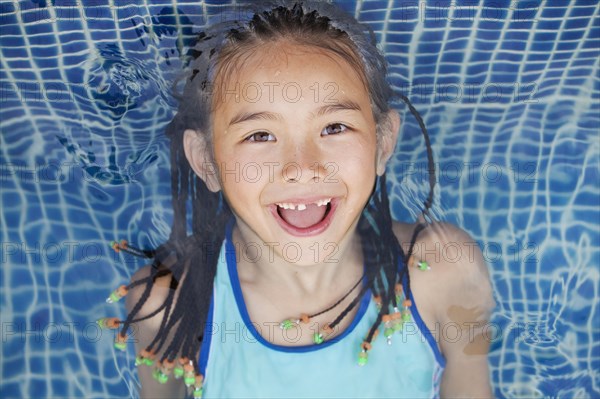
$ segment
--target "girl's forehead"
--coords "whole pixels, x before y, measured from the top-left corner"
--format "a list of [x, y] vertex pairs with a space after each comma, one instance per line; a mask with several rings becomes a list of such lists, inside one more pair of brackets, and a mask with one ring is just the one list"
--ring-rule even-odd
[[244, 81], [253, 80], [261, 77], [268, 78], [292, 78], [300, 80], [310, 75], [313, 79], [321, 74], [324, 78], [329, 73], [333, 72], [342, 80], [346, 78], [363, 83], [362, 73], [349, 61], [353, 56], [348, 54], [348, 60], [330, 50], [318, 47], [283, 40], [273, 43], [268, 43], [253, 47], [241, 52], [230, 59], [221, 69], [221, 81]]
[[217, 77], [214, 104], [217, 108], [229, 98], [237, 103], [254, 102], [265, 97], [258, 96], [257, 91], [267, 95], [273, 101], [290, 97], [305, 99], [307, 95], [317, 100], [329, 93], [331, 101], [342, 95], [359, 97], [368, 101], [369, 95], [365, 82], [359, 70], [347, 60], [332, 51], [313, 46], [285, 42], [261, 45], [237, 54], [228, 60], [226, 65], [222, 65]]

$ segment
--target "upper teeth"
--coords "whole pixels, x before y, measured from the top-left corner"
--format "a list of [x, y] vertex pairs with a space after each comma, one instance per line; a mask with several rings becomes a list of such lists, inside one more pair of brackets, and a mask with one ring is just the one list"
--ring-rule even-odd
[[[277, 203], [276, 205], [284, 209], [290, 209], [303, 211], [307, 208], [306, 204], [300, 203], [295, 204], [293, 203]], [[329, 204], [331, 200], [331, 198], [327, 198], [325, 199], [321, 199], [314, 202], [308, 204], [315, 204], [320, 207]]]

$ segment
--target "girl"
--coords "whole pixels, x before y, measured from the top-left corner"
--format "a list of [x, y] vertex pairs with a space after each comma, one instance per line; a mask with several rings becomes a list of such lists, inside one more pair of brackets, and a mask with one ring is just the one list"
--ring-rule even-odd
[[[480, 252], [466, 233], [452, 226], [433, 222], [428, 214], [433, 198], [433, 158], [422, 120], [406, 98], [402, 97], [419, 121], [428, 146], [431, 192], [415, 225], [392, 222], [386, 189], [385, 167], [394, 150], [400, 123], [399, 114], [388, 106], [393, 93], [385, 79], [386, 66], [369, 29], [330, 4], [307, 2], [267, 7], [246, 21], [233, 21], [216, 26], [198, 37], [178, 112], [167, 131], [170, 136], [174, 222], [170, 240], [155, 251], [140, 251], [121, 243], [113, 248], [154, 258], [153, 264], [137, 272], [129, 285], [120, 287], [110, 298], [115, 301], [127, 293], [129, 314], [125, 321], [103, 320], [103, 324], [121, 328], [115, 346], [124, 349], [128, 327], [135, 322], [142, 397], [184, 397], [186, 388], [196, 397], [408, 397], [491, 397], [487, 364], [488, 341], [482, 333], [493, 302], [487, 272]], [[189, 236], [187, 212], [188, 205], [192, 210]]]

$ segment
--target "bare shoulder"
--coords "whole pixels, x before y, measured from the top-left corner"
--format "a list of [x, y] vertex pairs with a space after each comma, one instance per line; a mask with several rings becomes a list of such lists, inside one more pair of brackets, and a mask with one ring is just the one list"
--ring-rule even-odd
[[[426, 279], [428, 296], [434, 295], [445, 304], [467, 305], [477, 305], [481, 310], [489, 313], [495, 305], [492, 295], [492, 290], [487, 267], [478, 244], [469, 234], [460, 228], [449, 223], [435, 222], [427, 225], [418, 235], [413, 248], [413, 259], [417, 261], [426, 261], [430, 268], [426, 273], [422, 273], [411, 265], [411, 279]], [[393, 229], [404, 251], [408, 251], [416, 224], [395, 223]], [[438, 313], [435, 318], [441, 322], [448, 316]]]
[[[170, 288], [171, 278], [169, 274], [168, 276], [158, 277], [154, 282], [153, 286], [146, 299], [141, 305], [141, 309], [139, 311], [140, 317], [148, 314], [163, 304], [168, 295]], [[126, 297], [126, 308], [129, 313], [142, 299], [147, 287], [147, 283], [143, 283], [132, 288]], [[151, 275], [152, 269], [152, 265], [147, 265], [138, 270], [131, 278], [132, 282], [140, 281], [147, 278]]]
[[[126, 296], [126, 308], [128, 313], [136, 311], [135, 319], [143, 318], [154, 312], [162, 306], [167, 298], [170, 291], [171, 276], [164, 276], [156, 279], [150, 288], [146, 282], [132, 288]], [[138, 351], [146, 347], [152, 340], [159, 329], [164, 315], [164, 311], [160, 311], [155, 315], [141, 321], [134, 323], [133, 327], [136, 338], [136, 349]], [[151, 276], [152, 266], [148, 265], [143, 267], [132, 276], [132, 282], [140, 281], [146, 279]]]
[[[417, 235], [413, 249], [413, 260], [426, 261], [430, 270], [422, 271], [409, 264], [409, 271], [411, 286], [420, 314], [427, 326], [433, 333], [446, 362], [446, 367], [443, 375], [440, 392], [442, 397], [492, 397], [487, 359], [490, 341], [486, 333], [487, 324], [492, 310], [495, 306], [487, 266], [477, 243], [462, 229], [447, 223], [431, 223]], [[394, 230], [405, 252], [408, 250], [416, 225], [398, 223], [394, 226]]]

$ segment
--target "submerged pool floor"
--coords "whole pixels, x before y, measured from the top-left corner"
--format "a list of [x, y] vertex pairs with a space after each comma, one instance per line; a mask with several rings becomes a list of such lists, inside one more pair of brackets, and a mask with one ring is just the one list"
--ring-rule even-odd
[[[489, 363], [496, 397], [600, 398], [600, 203], [600, 70], [600, 13], [597, 1], [503, 2], [434, 2], [344, 1], [343, 7], [373, 28], [390, 64], [390, 78], [396, 91], [407, 95], [421, 112], [430, 133], [437, 166], [436, 216], [462, 226], [479, 242], [487, 261], [498, 305], [487, 332], [492, 343]], [[164, 132], [177, 104], [169, 93], [189, 43], [205, 24], [223, 17], [219, 1], [159, 1], [129, 4], [104, 1], [68, 2], [39, 0], [0, 3], [0, 128], [2, 280], [1, 301], [2, 343], [0, 387], [1, 397], [128, 397], [137, 393], [132, 344], [127, 353], [114, 353], [112, 332], [97, 329], [95, 319], [108, 315], [123, 316], [123, 307], [105, 304], [107, 295], [142, 266], [139, 260], [113, 254], [107, 243], [122, 238], [149, 249], [167, 239], [171, 223], [168, 146]], [[400, 134], [400, 141], [388, 171], [393, 215], [397, 220], [412, 221], [428, 190], [425, 148], [416, 121], [406, 113]]]

